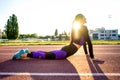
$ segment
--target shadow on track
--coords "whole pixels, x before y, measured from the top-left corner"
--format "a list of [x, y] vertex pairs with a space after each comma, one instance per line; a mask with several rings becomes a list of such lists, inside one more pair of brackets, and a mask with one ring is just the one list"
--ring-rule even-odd
[[[74, 67], [69, 61], [65, 59], [66, 60], [43, 60], [35, 59], [31, 59], [29, 60], [18, 60], [12, 61], [14, 60], [8, 60], [0, 63], [0, 72], [8, 72], [23, 73], [77, 73], [76, 69]], [[41, 76], [31, 75], [29, 76], [33, 79], [31, 80], [54, 80], [52, 79], [57, 80], [80, 80], [79, 74], [78, 76]], [[0, 75], [0, 79], [5, 79], [13, 75]], [[14, 78], [10, 79], [13, 80], [14, 80]]]
[[[91, 60], [89, 56], [86, 56], [90, 69], [92, 73], [92, 74], [96, 73], [100, 73], [104, 74], [104, 73], [100, 67], [99, 68], [99, 64], [103, 64], [105, 62], [101, 60]], [[93, 76], [94, 80], [109, 80], [106, 75], [100, 76], [99, 75], [97, 76], [93, 75]]]

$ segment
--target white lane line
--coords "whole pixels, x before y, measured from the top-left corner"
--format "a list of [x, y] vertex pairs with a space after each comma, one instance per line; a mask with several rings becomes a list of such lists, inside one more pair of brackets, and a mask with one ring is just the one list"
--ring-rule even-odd
[[26, 75], [27, 77], [27, 75], [36, 76], [120, 76], [120, 73], [28, 73], [14, 72], [0, 72], [0, 75], [20, 75], [18, 76], [22, 75]]

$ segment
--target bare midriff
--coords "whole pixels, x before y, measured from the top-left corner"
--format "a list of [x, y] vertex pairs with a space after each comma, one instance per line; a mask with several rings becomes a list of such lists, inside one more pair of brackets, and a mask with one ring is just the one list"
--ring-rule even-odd
[[74, 42], [73, 43], [78, 49], [82, 46], [78, 44], [77, 44]]

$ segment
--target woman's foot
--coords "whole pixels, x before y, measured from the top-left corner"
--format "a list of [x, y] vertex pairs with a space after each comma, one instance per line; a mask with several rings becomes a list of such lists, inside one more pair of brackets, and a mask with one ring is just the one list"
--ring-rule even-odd
[[14, 60], [17, 59], [22, 59], [27, 57], [27, 53], [29, 53], [29, 49], [28, 48], [26, 49], [22, 49], [17, 52], [14, 54], [12, 59]]
[[29, 49], [28, 48], [24, 50], [26, 54], [27, 53], [30, 53]]
[[21, 59], [21, 54], [24, 54], [25, 53], [24, 49], [22, 49], [20, 50], [14, 54], [12, 59], [14, 60], [17, 59]]

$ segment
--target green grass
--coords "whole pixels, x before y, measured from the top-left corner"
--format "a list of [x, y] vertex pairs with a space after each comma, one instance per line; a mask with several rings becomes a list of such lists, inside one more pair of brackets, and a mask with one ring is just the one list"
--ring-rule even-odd
[[10, 40], [8, 41], [0, 42], [0, 46], [4, 46], [2, 45], [6, 46], [4, 45], [9, 46], [10, 45], [11, 46], [15, 46], [13, 45], [17, 46], [30, 45], [65, 45], [69, 43], [69, 41], [42, 41], [30, 40], [26, 41], [16, 40]]
[[[0, 46], [22, 46], [35, 45], [33, 46], [38, 45], [65, 45], [69, 44], [70, 41], [44, 41], [30, 40], [27, 41], [23, 40], [25, 41], [19, 40], [10, 40], [6, 41], [0, 41]], [[120, 45], [120, 40], [92, 40], [92, 43], [95, 45]]]
[[95, 45], [120, 45], [120, 40], [94, 40], [91, 42]]

